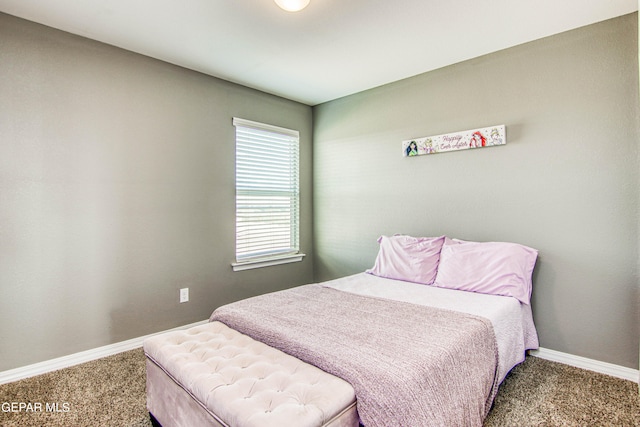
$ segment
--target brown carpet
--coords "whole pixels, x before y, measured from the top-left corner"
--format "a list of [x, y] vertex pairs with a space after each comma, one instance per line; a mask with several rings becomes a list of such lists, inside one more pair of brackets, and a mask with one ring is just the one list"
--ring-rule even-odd
[[[0, 386], [0, 426], [71, 426], [76, 427], [89, 426], [150, 427], [151, 423], [145, 405], [145, 367], [142, 349], [123, 353], [58, 371]], [[640, 426], [640, 402], [638, 384], [528, 356], [526, 361], [511, 372], [501, 386], [492, 410], [484, 423], [484, 427], [511, 426]]]

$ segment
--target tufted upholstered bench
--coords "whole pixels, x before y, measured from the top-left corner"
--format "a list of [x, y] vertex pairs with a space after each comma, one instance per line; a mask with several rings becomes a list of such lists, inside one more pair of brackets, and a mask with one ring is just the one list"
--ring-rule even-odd
[[353, 387], [349, 383], [285, 353], [240, 333], [218, 321], [184, 330], [167, 333], [146, 339], [143, 346], [146, 357], [147, 379], [147, 409], [163, 427], [185, 426], [192, 427], [208, 426], [255, 427], [324, 426], [336, 427], [359, 426]]

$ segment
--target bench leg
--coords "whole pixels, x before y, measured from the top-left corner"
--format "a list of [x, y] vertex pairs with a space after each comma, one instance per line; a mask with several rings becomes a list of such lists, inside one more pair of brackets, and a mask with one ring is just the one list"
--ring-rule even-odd
[[150, 411], [149, 414], [152, 426], [155, 427], [162, 427], [161, 425], [153, 415]]

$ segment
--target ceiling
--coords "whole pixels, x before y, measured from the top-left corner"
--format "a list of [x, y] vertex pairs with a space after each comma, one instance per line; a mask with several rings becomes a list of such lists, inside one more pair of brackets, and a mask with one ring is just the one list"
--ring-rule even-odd
[[638, 0], [313, 0], [302, 12], [292, 13], [283, 11], [271, 0], [0, 0], [0, 11], [280, 96], [310, 105], [314, 105], [489, 53], [568, 30], [637, 11]]

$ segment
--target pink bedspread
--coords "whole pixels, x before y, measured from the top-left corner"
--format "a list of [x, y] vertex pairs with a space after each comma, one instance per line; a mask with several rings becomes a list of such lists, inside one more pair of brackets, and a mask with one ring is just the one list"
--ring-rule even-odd
[[495, 336], [490, 321], [481, 317], [407, 303], [357, 295], [317, 285], [308, 285], [247, 299], [221, 307], [213, 313], [210, 320], [218, 320], [241, 332], [350, 382], [356, 391], [359, 416], [365, 426], [480, 426], [489, 410], [498, 387], [497, 374], [498, 354]]

